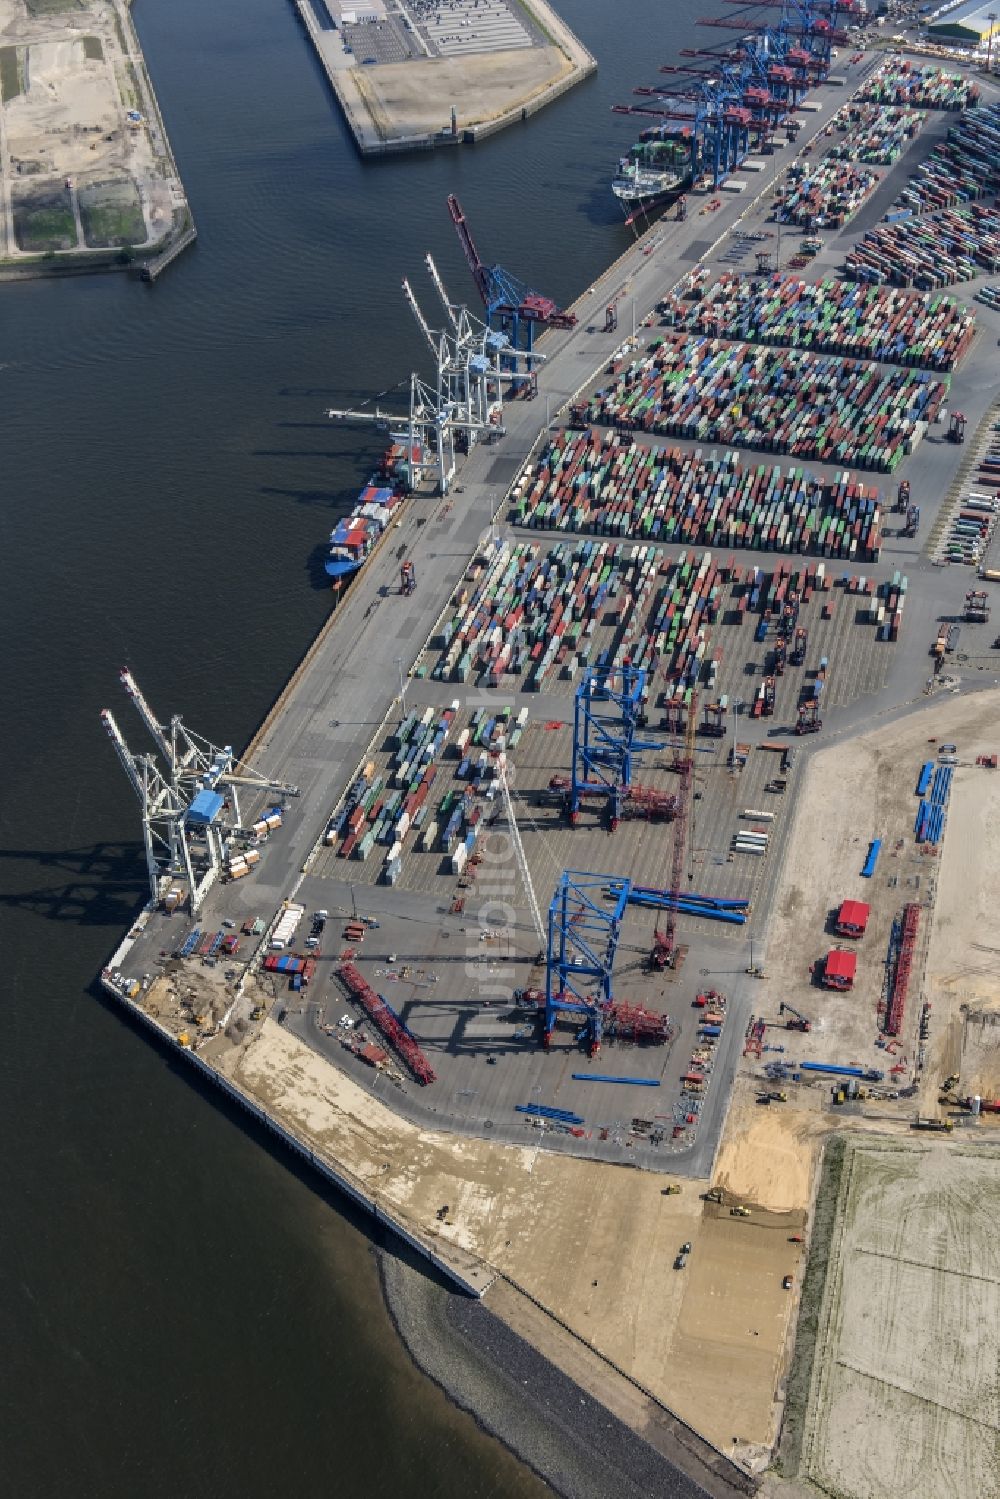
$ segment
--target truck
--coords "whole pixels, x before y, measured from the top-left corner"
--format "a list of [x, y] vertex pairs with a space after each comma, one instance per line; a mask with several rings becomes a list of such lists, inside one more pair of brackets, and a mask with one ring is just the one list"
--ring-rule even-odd
[[282, 913], [272, 935], [270, 944], [272, 949], [279, 950], [284, 948], [291, 939], [304, 913], [305, 908], [300, 904], [292, 902], [286, 902]]
[[808, 629], [800, 626], [795, 631], [792, 650], [789, 657], [790, 664], [796, 666], [804, 665], [808, 643]]

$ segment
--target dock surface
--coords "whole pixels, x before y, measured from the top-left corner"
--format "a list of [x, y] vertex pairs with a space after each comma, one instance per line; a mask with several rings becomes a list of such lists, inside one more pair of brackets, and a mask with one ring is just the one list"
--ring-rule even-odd
[[379, 156], [479, 141], [516, 122], [526, 120], [597, 70], [595, 60], [558, 14], [543, 0], [489, 0], [481, 6], [462, 0], [442, 11], [427, 4], [407, 5], [401, 0], [388, 0], [385, 18], [376, 24], [323, 26], [310, 0], [295, 0], [296, 9], [361, 155]]

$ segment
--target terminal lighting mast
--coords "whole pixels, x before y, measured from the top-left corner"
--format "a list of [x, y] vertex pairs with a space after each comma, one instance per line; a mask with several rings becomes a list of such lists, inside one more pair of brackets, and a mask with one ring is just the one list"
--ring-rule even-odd
[[171, 878], [187, 880], [192, 914], [196, 914], [222, 868], [230, 839], [241, 833], [238, 787], [292, 797], [300, 795], [298, 787], [256, 774], [237, 760], [231, 746], [219, 747], [188, 729], [176, 714], [167, 728], [160, 723], [128, 668], [122, 668], [118, 676], [165, 764], [161, 769], [153, 755], [137, 756], [130, 751], [110, 711], [102, 710], [101, 718], [140, 802], [152, 901], [158, 900]]

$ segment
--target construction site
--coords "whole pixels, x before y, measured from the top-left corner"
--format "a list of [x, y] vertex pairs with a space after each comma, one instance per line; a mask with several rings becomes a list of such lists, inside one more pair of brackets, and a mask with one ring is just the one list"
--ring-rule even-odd
[[0, 175], [7, 211], [0, 215], [0, 261], [22, 269], [58, 270], [71, 261], [126, 262], [135, 250], [153, 251], [191, 227], [188, 207], [126, 5], [49, 0], [44, 5], [5, 0], [0, 5], [0, 106], [3, 128]]
[[[783, 1472], [847, 1495], [892, 1494], [910, 1484], [904, 1424], [881, 1440], [884, 1487], [868, 1485], [847, 1433], [860, 1416], [839, 1372], [876, 1282], [852, 1269], [864, 1243], [899, 1265], [919, 1257], [931, 1161], [981, 1159], [987, 1195], [1000, 1100], [995, 954], [988, 941], [1000, 724], [989, 622], [1000, 444], [995, 349], [1000, 309], [973, 297], [985, 268], [938, 298], [912, 286], [861, 297], [828, 275], [896, 200], [901, 181], [881, 179], [850, 230], [841, 221], [805, 260], [813, 294], [796, 291], [775, 231], [776, 181], [744, 207], [708, 183], [568, 310], [481, 261], [457, 200], [448, 203], [484, 314], [452, 300], [428, 255], [440, 315], [427, 318], [409, 282], [403, 288], [437, 374], [411, 377], [409, 413], [329, 412], [389, 426], [408, 491], [371, 486], [331, 558], [365, 543], [358, 574], [283, 695], [244, 755], [157, 714], [127, 668], [120, 683], [156, 753], [135, 753], [111, 709], [102, 721], [142, 811], [151, 900], [101, 975], [106, 993], [449, 1277], [554, 1350], [569, 1336], [580, 1359], [573, 1375], [598, 1398], [613, 1370], [723, 1453], [732, 1485], [755, 1483], [772, 1459], [789, 1397]], [[946, 111], [902, 157], [908, 170], [999, 110], [992, 82], [899, 73], [927, 112]], [[846, 88], [816, 83], [784, 98], [798, 159], [840, 129]], [[986, 1248], [968, 1220], [979, 1187], [962, 1165], [927, 1274]], [[910, 1340], [899, 1289], [891, 1387], [909, 1388], [947, 1414], [942, 1386], [906, 1380], [905, 1357], [926, 1372], [927, 1348]], [[824, 1144], [845, 1134], [858, 1152], [855, 1187], [816, 1193]], [[941, 1440], [970, 1489], [988, 1492], [965, 1408]], [[979, 1367], [967, 1388], [995, 1428], [996, 1381], [985, 1302]], [[824, 1329], [809, 1367], [791, 1357], [804, 1282]], [[873, 1187], [883, 1155], [897, 1163], [896, 1206], [876, 1233]], [[878, 93], [887, 64], [856, 54], [847, 80], [860, 98]], [[775, 295], [734, 291], [725, 276], [749, 255]], [[962, 1292], [938, 1331], [963, 1345]], [[379, 541], [353, 521], [393, 502]], [[803, 390], [799, 351], [832, 383]], [[976, 1296], [995, 1295], [996, 1267], [982, 1261]], [[961, 537], [947, 561], [938, 552], [954, 512]], [[630, 301], [636, 327], [623, 338], [617, 314]], [[693, 378], [679, 381], [673, 361], [692, 358]]]

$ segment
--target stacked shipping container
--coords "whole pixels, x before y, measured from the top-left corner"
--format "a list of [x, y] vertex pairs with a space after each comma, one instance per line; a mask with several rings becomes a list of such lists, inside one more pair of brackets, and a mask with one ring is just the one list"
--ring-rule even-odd
[[736, 452], [705, 458], [700, 451], [640, 446], [624, 434], [593, 431], [556, 434], [535, 465], [521, 477], [514, 491], [512, 519], [522, 525], [647, 540], [695, 542], [709, 545], [807, 553], [877, 562], [881, 543], [879, 491], [842, 472], [828, 480], [807, 470], [774, 465], [742, 466]]
[[734, 273], [726, 273], [697, 304], [682, 300], [686, 288], [682, 282], [681, 295], [664, 303], [666, 319], [686, 331], [740, 339], [772, 346], [787, 346], [944, 372], [955, 370], [976, 334], [975, 313], [948, 296], [927, 297], [827, 278], [817, 284], [782, 275], [751, 281]]
[[814, 355], [797, 350], [775, 350], [681, 334], [668, 334], [619, 374], [610, 388], [597, 392], [588, 409], [589, 421], [703, 441], [716, 441], [889, 472], [913, 451], [944, 401], [949, 385], [921, 372], [882, 368], [869, 363]]

